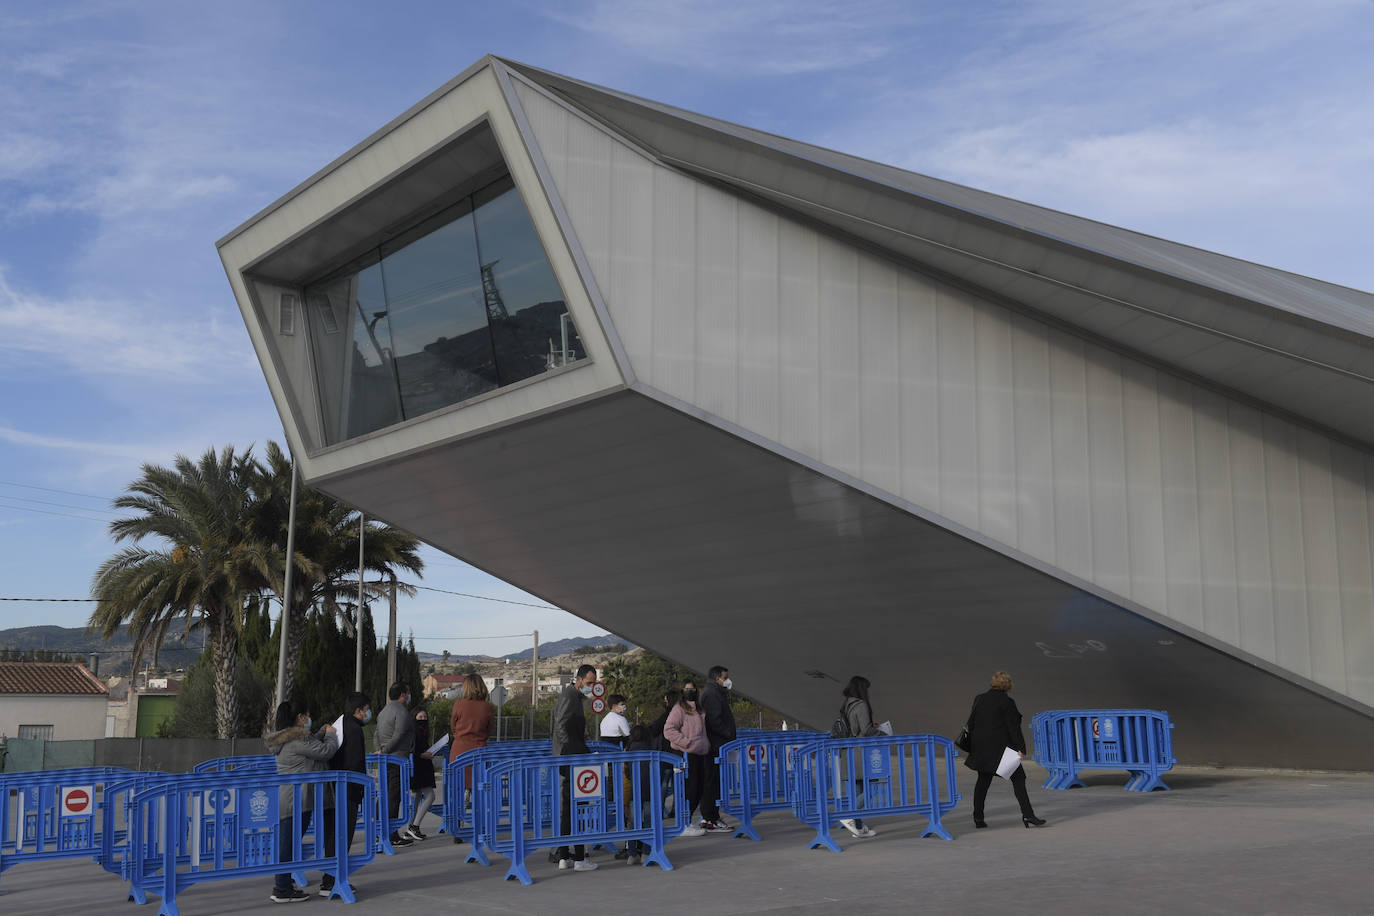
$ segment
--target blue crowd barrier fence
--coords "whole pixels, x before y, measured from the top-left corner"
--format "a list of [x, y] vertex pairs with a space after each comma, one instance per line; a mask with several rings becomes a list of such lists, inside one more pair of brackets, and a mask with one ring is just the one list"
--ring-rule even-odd
[[335, 879], [331, 894], [354, 903], [349, 875], [375, 858], [375, 846], [364, 842], [359, 853], [350, 852], [346, 803], [334, 804], [346, 798], [350, 786], [361, 786], [365, 796], [359, 815], [364, 837], [376, 833], [376, 784], [365, 775], [342, 771], [285, 774], [251, 771], [242, 773], [190, 774], [158, 781], [134, 793], [130, 808], [129, 843], [122, 870], [142, 900], [150, 893], [161, 898], [158, 916], [179, 916], [178, 895], [199, 882], [319, 870]]
[[[377, 850], [389, 855], [396, 854], [389, 837], [408, 826], [415, 810], [414, 798], [410, 788], [413, 765], [411, 757], [405, 756], [373, 753], [366, 756], [368, 772], [376, 781], [377, 790], [376, 795], [378, 833], [375, 839]], [[390, 817], [391, 791], [392, 780], [388, 778], [390, 770], [398, 774], [395, 781], [399, 788], [398, 815], [394, 818]]]
[[[665, 852], [666, 841], [681, 834], [687, 825], [684, 797], [685, 757], [661, 751], [613, 752], [580, 755], [528, 757], [511, 757], [495, 762], [479, 777], [474, 797], [507, 798], [509, 803], [504, 810], [496, 804], [482, 806], [477, 839], [483, 847], [509, 858], [511, 864], [504, 878], [532, 884], [524, 859], [536, 849], [583, 845], [590, 847], [637, 841], [647, 849], [643, 865], [656, 864], [667, 871], [673, 868]], [[671, 825], [664, 817], [665, 788], [661, 773], [666, 766], [672, 770], [671, 794], [675, 800]], [[567, 782], [568, 828], [562, 827], [563, 783]]]
[[197, 764], [193, 767], [192, 772], [197, 774], [251, 771], [276, 771], [276, 758], [272, 755], [245, 755], [237, 756], [213, 758]]
[[1083, 769], [1124, 769], [1131, 775], [1125, 786], [1127, 790], [1143, 792], [1169, 788], [1160, 777], [1177, 763], [1172, 751], [1172, 723], [1167, 712], [1135, 709], [1104, 709], [1100, 710], [1057, 710], [1038, 713], [1032, 718], [1031, 727], [1035, 750], [1034, 761], [1051, 773], [1043, 788], [1065, 789], [1084, 785], [1077, 776]]
[[128, 898], [140, 904], [145, 903], [146, 898], [141, 889], [134, 886], [129, 878], [128, 854], [133, 842], [130, 830], [134, 794], [150, 786], [178, 778], [181, 774], [171, 774], [155, 771], [131, 772], [106, 784], [102, 799], [101, 865], [107, 871], [117, 875], [129, 883]]
[[[495, 790], [481, 795], [473, 790], [486, 771], [499, 762], [512, 759], [552, 756], [549, 740], [529, 741], [506, 741], [465, 752], [445, 765], [443, 777], [443, 831], [472, 845], [465, 861], [486, 865], [491, 864], [478, 827], [482, 823], [487, 809], [494, 808], [499, 819], [508, 818], [510, 809], [509, 784], [502, 784]], [[589, 742], [589, 749], [599, 754], [620, 752], [612, 745], [601, 742]], [[546, 808], [540, 812], [546, 821], [558, 812]], [[594, 844], [615, 851], [614, 845], [598, 843]]]
[[0, 873], [22, 862], [60, 859], [89, 858], [97, 862], [103, 862], [103, 838], [111, 823], [104, 811], [103, 801], [108, 786], [131, 775], [132, 771], [111, 767], [88, 767], [0, 775]]
[[955, 808], [962, 796], [957, 792], [955, 761], [957, 753], [950, 738], [921, 734], [842, 739], [823, 738], [791, 751], [792, 806], [795, 816], [818, 830], [809, 848], [823, 846], [835, 852], [843, 851], [832, 837], [832, 828], [840, 819], [881, 817], [908, 814], [923, 815], [930, 821], [920, 836], [936, 835], [946, 840], [954, 839], [941, 823], [942, 817]]
[[787, 810], [792, 807], [789, 795], [789, 753], [792, 749], [812, 743], [823, 737], [822, 733], [809, 731], [780, 731], [740, 730], [736, 739], [721, 746], [716, 761], [720, 767], [721, 797], [718, 801], [721, 810], [740, 819], [734, 837], [746, 836], [756, 841], [761, 839], [753, 825], [753, 816], [768, 810]]

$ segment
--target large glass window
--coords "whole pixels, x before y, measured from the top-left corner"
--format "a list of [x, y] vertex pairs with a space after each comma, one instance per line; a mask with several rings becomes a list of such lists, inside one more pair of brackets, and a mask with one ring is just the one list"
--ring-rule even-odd
[[327, 438], [333, 443], [387, 427], [586, 357], [560, 290], [517, 190], [507, 175], [441, 213], [399, 235], [336, 276], [307, 287], [304, 296]]

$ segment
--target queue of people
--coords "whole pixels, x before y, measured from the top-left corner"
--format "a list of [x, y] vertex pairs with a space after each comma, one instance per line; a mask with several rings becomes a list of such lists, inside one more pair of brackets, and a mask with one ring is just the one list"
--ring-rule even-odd
[[[600, 721], [599, 738], [627, 750], [659, 749], [686, 756], [685, 803], [688, 807], [688, 825], [681, 836], [692, 837], [734, 829], [719, 814], [720, 769], [715, 760], [720, 748], [738, 735], [729, 697], [733, 684], [726, 667], [713, 666], [701, 687], [692, 678], [664, 692], [661, 713], [649, 723], [629, 724], [626, 697], [616, 693], [607, 697], [608, 714]], [[282, 773], [337, 769], [366, 772], [363, 727], [372, 717], [368, 695], [356, 692], [348, 697], [340, 731], [330, 724], [314, 731], [308, 711], [296, 703], [281, 703], [266, 741]], [[405, 830], [390, 834], [392, 847], [404, 847], [427, 838], [420, 824], [433, 805], [436, 788], [428, 711], [424, 706], [411, 711], [409, 685], [395, 683], [388, 689], [388, 702], [376, 721], [375, 748], [378, 753], [411, 756], [414, 765], [408, 790], [414, 795], [414, 814]], [[1012, 679], [1005, 671], [994, 673], [987, 691], [976, 696], [966, 725], [970, 744], [964, 764], [978, 773], [973, 799], [974, 827], [986, 828], [985, 798], [1007, 748], [1023, 758], [1026, 752], [1020, 712], [1011, 697]], [[552, 751], [555, 756], [587, 754], [585, 703], [592, 696], [598, 673], [593, 665], [583, 664], [557, 697], [552, 724]], [[492, 733], [496, 713], [481, 675], [466, 677], [463, 697], [452, 705], [446, 761], [486, 745]], [[866, 737], [886, 733], [875, 722], [868, 679], [856, 674], [843, 687], [841, 708], [832, 737]], [[1046, 825], [1030, 804], [1024, 769], [1020, 765], [1008, 776], [1026, 828]], [[582, 844], [556, 848], [548, 857], [560, 870], [595, 871]], [[570, 833], [572, 807], [569, 767], [563, 767], [559, 777], [559, 816], [561, 831]], [[271, 900], [291, 903], [310, 897], [286, 873], [275, 876]], [[387, 767], [390, 819], [399, 816], [402, 789], [398, 767]], [[349, 787], [347, 820], [351, 845], [363, 794], [360, 787]], [[853, 836], [867, 838], [877, 833], [857, 816], [840, 822]], [[281, 843], [290, 844], [291, 802], [283, 788]], [[632, 842], [615, 858], [639, 865], [644, 852], [642, 844]], [[323, 878], [319, 895], [329, 896], [332, 878]], [[332, 855], [333, 831], [325, 831], [326, 853]], [[304, 811], [301, 826], [307, 828], [314, 811]], [[862, 804], [862, 780], [856, 780]], [[322, 815], [332, 819], [332, 808]]]

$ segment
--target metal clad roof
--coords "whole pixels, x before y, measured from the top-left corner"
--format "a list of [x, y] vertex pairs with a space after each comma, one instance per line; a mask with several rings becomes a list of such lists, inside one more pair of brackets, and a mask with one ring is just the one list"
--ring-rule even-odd
[[[1251, 380], [1238, 391], [1369, 445], [1374, 441], [1367, 419], [1374, 407], [1374, 295], [1003, 197], [598, 87], [527, 66], [506, 62], [513, 70], [676, 167], [824, 225], [874, 249], [1031, 308], [1107, 342], [1225, 386], [1245, 376]], [[1274, 382], [1297, 364], [1334, 378], [1322, 400], [1297, 397]], [[1227, 353], [1228, 367], [1252, 360], [1259, 371], [1243, 373], [1189, 359], [1221, 340], [1252, 348], [1249, 358]], [[1135, 321], [1141, 309], [1154, 318]], [[1175, 323], [1174, 334], [1158, 325]]]

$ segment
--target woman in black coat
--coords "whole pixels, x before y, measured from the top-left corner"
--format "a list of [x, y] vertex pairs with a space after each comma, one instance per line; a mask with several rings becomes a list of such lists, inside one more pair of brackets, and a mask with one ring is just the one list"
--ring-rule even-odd
[[[1009, 695], [1012, 685], [1010, 674], [998, 670], [991, 679], [989, 690], [975, 698], [968, 722], [970, 748], [964, 764], [978, 773], [973, 800], [973, 817], [976, 828], [985, 828], [984, 807], [987, 792], [1006, 748], [1011, 748], [1024, 758], [1026, 746], [1021, 727], [1022, 715]], [[1009, 777], [1020, 808], [1024, 827], [1042, 826], [1047, 822], [1035, 815], [1028, 796], [1024, 769], [1019, 765]]]

